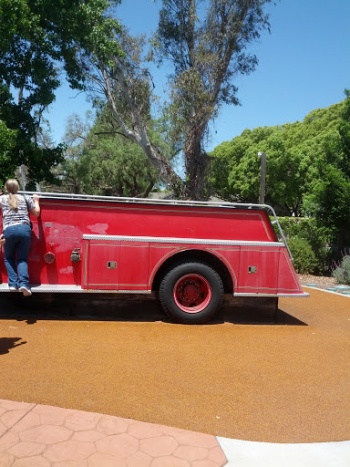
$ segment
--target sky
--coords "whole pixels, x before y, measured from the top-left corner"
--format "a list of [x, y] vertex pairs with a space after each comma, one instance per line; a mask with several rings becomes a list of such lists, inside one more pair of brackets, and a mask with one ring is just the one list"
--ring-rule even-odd
[[[269, 5], [271, 32], [264, 31], [259, 40], [252, 45], [249, 51], [258, 57], [259, 63], [256, 70], [250, 75], [237, 77], [235, 83], [239, 88], [237, 96], [240, 101], [240, 106], [223, 106], [218, 117], [212, 125], [209, 139], [205, 148], [208, 152], [224, 141], [228, 141], [239, 135], [246, 129], [253, 129], [260, 126], [271, 126], [300, 121], [312, 110], [328, 107], [344, 100], [344, 89], [350, 89], [350, 0], [277, 0], [276, 5]], [[150, 35], [156, 30], [161, 0], [123, 0], [121, 5], [117, 7], [117, 16], [133, 35], [142, 34]], [[85, 112], [91, 108], [84, 95], [70, 89], [64, 84], [58, 91], [55, 102], [50, 108], [47, 114], [52, 130], [53, 138], [56, 143], [61, 142], [64, 134], [68, 117], [73, 114], [77, 114], [84, 118]], [[166, 86], [167, 68], [155, 70], [154, 79], [156, 85], [155, 94], [162, 95]]]

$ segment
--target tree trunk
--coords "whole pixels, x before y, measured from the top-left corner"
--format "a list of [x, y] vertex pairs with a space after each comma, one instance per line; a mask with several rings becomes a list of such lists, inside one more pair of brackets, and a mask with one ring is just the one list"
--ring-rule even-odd
[[206, 152], [202, 148], [201, 142], [203, 135], [203, 130], [200, 126], [193, 125], [191, 133], [187, 135], [187, 138], [184, 150], [185, 164], [187, 178], [185, 185], [185, 196], [187, 199], [198, 200], [205, 200], [208, 196], [205, 183], [210, 159]]

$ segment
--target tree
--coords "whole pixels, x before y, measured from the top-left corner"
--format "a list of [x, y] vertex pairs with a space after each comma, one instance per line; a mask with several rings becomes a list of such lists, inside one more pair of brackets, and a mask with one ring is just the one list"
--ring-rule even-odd
[[124, 52], [124, 56], [110, 55], [108, 59], [97, 50], [84, 58], [86, 73], [90, 83], [89, 89], [99, 109], [103, 108], [104, 102], [106, 106], [105, 110], [110, 117], [110, 124], [113, 128], [113, 132], [134, 143], [142, 148], [144, 154], [159, 174], [162, 181], [171, 186], [175, 195], [180, 195], [182, 181], [171, 166], [171, 160], [174, 155], [168, 152], [169, 145], [161, 144], [158, 138], [154, 138], [153, 123], [150, 113], [153, 87], [151, 77], [147, 69], [141, 67], [142, 57], [143, 39], [131, 38], [124, 29], [118, 36], [118, 40]]
[[314, 189], [316, 181], [321, 179], [327, 156], [331, 162], [336, 156], [339, 141], [339, 126], [344, 106], [344, 102], [323, 109], [318, 109], [309, 113], [302, 122], [247, 130], [237, 137], [216, 147], [211, 156], [213, 157], [211, 182], [215, 194], [223, 199], [256, 203], [259, 197], [259, 190], [260, 162], [257, 156], [259, 151], [264, 151], [267, 155], [266, 186], [265, 199], [267, 203], [272, 205], [279, 214], [298, 216], [311, 213], [314, 208], [307, 200]]
[[157, 171], [145, 156], [140, 146], [118, 134], [114, 128], [107, 108], [105, 108], [82, 142], [81, 146], [81, 152], [74, 162], [70, 158], [70, 169], [65, 172], [71, 178], [71, 173], [78, 173], [80, 191], [89, 194], [131, 197], [147, 197], [159, 179]]
[[110, 196], [135, 197], [147, 198], [157, 182], [157, 174], [156, 170], [145, 157], [141, 148], [130, 141], [124, 139], [118, 135], [114, 136], [105, 136], [98, 139], [98, 145], [94, 148], [94, 141], [96, 141], [96, 137], [89, 138], [84, 151], [78, 163], [79, 171], [79, 178], [82, 192], [92, 194]]
[[121, 52], [113, 34], [119, 27], [118, 23], [106, 16], [106, 11], [111, 4], [118, 4], [120, 0], [62, 0], [54, 2], [50, 0], [0, 0], [0, 118], [9, 130], [16, 130], [16, 143], [13, 148], [7, 165], [0, 165], [0, 170], [3, 177], [13, 175], [15, 168], [23, 163], [28, 167], [29, 177], [33, 182], [52, 178], [51, 169], [62, 160], [63, 147], [42, 147], [38, 139], [43, 111], [55, 100], [55, 92], [60, 84], [63, 71], [71, 86], [77, 89], [84, 89], [84, 70], [81, 66], [81, 58], [93, 48], [98, 50], [101, 56], [103, 51], [117, 55]]
[[[3, 121], [0, 120], [0, 166], [5, 173], [10, 173], [11, 163], [11, 155], [15, 147], [16, 139], [16, 131], [8, 129]], [[4, 184], [5, 178], [3, 178], [1, 186], [5, 185]]]
[[269, 27], [268, 16], [262, 9], [270, 0], [220, 0], [206, 2], [194, 0], [163, 0], [158, 31], [156, 37], [156, 48], [161, 57], [171, 60], [174, 67], [174, 73], [171, 80], [172, 88], [171, 121], [177, 139], [183, 142], [186, 176], [186, 193], [195, 199], [201, 199], [206, 195], [204, 182], [210, 159], [204, 149], [204, 138], [208, 130], [208, 125], [211, 119], [216, 116], [222, 104], [238, 105], [237, 90], [234, 80], [239, 74], [248, 74], [253, 72], [258, 62], [257, 57], [246, 52], [247, 46], [259, 38], [262, 30]]
[[64, 161], [54, 169], [56, 177], [60, 184], [53, 185], [44, 180], [46, 190], [55, 191], [73, 193], [84, 193], [94, 195], [131, 197], [148, 197], [149, 193], [155, 188], [159, 181], [159, 177], [157, 171], [145, 157], [140, 147], [122, 136], [113, 127], [108, 110], [104, 108], [92, 126], [90, 120], [92, 115], [88, 112], [84, 121], [78, 114], [71, 115], [68, 120], [64, 137]]
[[[153, 54], [160, 59], [169, 59], [174, 66], [174, 74], [170, 77], [171, 103], [166, 109], [173, 141], [172, 147], [181, 147], [184, 153], [186, 176], [185, 183], [175, 172], [171, 164], [171, 155], [165, 154], [152, 137], [149, 130], [150, 120], [143, 110], [148, 104], [153, 88], [153, 84], [148, 70], [142, 66], [142, 44], [131, 38], [124, 32], [117, 37], [125, 53], [124, 57], [113, 55], [108, 57], [97, 49], [90, 55], [88, 70], [90, 81], [105, 97], [121, 134], [138, 144], [159, 172], [162, 178], [173, 190], [174, 195], [194, 199], [206, 198], [205, 179], [209, 162], [209, 158], [204, 149], [204, 139], [207, 133], [210, 120], [216, 116], [222, 104], [238, 104], [237, 87], [232, 83], [238, 74], [250, 74], [257, 66], [257, 57], [246, 53], [247, 46], [260, 37], [261, 31], [269, 26], [268, 15], [263, 12], [263, 7], [271, 0], [163, 0], [160, 14], [159, 27], [154, 40]], [[129, 115], [125, 119], [126, 109]]]
[[324, 151], [325, 157], [322, 164], [319, 165], [319, 177], [313, 181], [311, 193], [306, 202], [310, 212], [325, 226], [332, 229], [334, 233], [335, 245], [336, 251], [338, 255], [342, 254], [345, 248], [350, 246], [350, 147], [350, 90], [345, 90], [345, 99], [341, 114], [341, 120], [338, 126], [338, 133], [337, 137], [331, 138], [326, 141], [324, 145]]

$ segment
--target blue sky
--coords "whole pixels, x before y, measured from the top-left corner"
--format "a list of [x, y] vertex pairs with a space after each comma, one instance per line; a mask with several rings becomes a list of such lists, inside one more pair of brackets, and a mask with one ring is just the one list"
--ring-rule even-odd
[[[280, 125], [302, 120], [312, 110], [326, 107], [344, 100], [344, 89], [350, 88], [350, 0], [280, 0], [276, 6], [269, 6], [271, 33], [264, 32], [258, 42], [252, 45], [251, 52], [256, 54], [260, 63], [252, 75], [238, 77], [236, 83], [239, 89], [238, 94], [241, 106], [224, 106], [212, 127], [211, 134], [206, 149], [211, 150], [217, 145], [226, 140], [230, 140], [247, 128], [251, 129], [261, 126]], [[128, 27], [132, 34], [150, 34], [156, 30], [160, 0], [124, 0], [117, 10], [117, 15], [124, 25]], [[90, 107], [83, 95], [70, 90], [67, 86], [63, 86], [57, 94], [56, 101], [51, 107], [47, 116], [52, 127], [54, 140], [58, 143], [62, 139], [68, 117], [74, 113], [83, 116]], [[155, 77], [156, 86], [155, 93], [162, 96], [167, 71], [160, 69]]]

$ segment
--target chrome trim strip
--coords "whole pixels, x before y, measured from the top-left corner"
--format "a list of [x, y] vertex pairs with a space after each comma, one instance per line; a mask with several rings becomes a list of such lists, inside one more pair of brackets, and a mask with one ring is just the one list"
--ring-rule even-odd
[[310, 296], [310, 294], [306, 292], [302, 292], [304, 293], [296, 293], [298, 294], [292, 293], [279, 293], [275, 294], [257, 293], [236, 293], [232, 294], [234, 298], [235, 297], [257, 297], [255, 298], [264, 297], [288, 297], [305, 298]]
[[[33, 293], [80, 293], [119, 294], [142, 294], [151, 295], [153, 291], [147, 290], [112, 290], [90, 289], [83, 289], [79, 286], [73, 285], [48, 285], [32, 285], [31, 289]], [[306, 292], [302, 293], [295, 294], [291, 293], [272, 294], [262, 293], [234, 293], [232, 297], [257, 297], [255, 298], [264, 297], [297, 297], [301, 298], [308, 297], [310, 294]], [[13, 294], [20, 292], [14, 292], [9, 290], [7, 284], [0, 284], [0, 292], [7, 292]]]
[[124, 197], [106, 196], [68, 193], [47, 192], [27, 191], [19, 191], [19, 193], [31, 196], [35, 194], [44, 199], [62, 199], [66, 200], [99, 201], [115, 203], [136, 204], [167, 205], [189, 206], [218, 207], [224, 208], [268, 210], [272, 212], [272, 207], [266, 204], [246, 203], [235, 203], [224, 201], [200, 201], [182, 200], [158, 198], [136, 198]]
[[156, 243], [179, 244], [201, 244], [214, 245], [237, 246], [263, 246], [271, 248], [276, 247], [280, 247], [285, 248], [285, 244], [281, 242], [254, 241], [236, 240], [197, 239], [189, 238], [165, 237], [139, 236], [130, 236], [108, 235], [84, 234], [82, 235], [83, 240], [96, 240], [119, 241], [139, 242]]
[[[31, 285], [31, 289], [33, 293], [85, 293], [114, 294], [145, 294], [149, 295], [153, 292], [149, 290], [114, 290], [88, 289], [84, 289], [80, 286], [72, 285], [49, 285], [45, 284], [43, 285]], [[12, 294], [21, 293], [19, 292], [14, 292], [9, 290], [7, 284], [0, 284], [0, 292], [8, 292]]]

